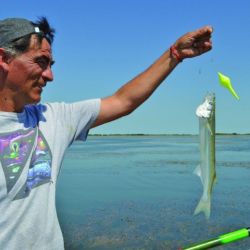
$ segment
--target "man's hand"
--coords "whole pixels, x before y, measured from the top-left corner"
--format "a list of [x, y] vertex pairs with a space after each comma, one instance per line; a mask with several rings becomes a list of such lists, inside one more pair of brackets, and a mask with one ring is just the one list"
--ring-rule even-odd
[[176, 41], [172, 47], [174, 48], [174, 52], [176, 53], [179, 60], [181, 60], [187, 58], [194, 57], [202, 54], [208, 51], [212, 48], [211, 33], [212, 35], [213, 30], [211, 26], [205, 26], [195, 31], [186, 33], [186, 34], [181, 37]]

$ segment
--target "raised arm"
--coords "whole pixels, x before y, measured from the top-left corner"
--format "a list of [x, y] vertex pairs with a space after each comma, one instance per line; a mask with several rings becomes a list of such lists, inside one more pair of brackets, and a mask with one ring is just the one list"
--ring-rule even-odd
[[95, 123], [92, 127], [95, 127], [127, 115], [133, 111], [148, 98], [161, 83], [183, 59], [198, 56], [208, 51], [212, 48], [211, 36], [212, 32], [212, 28], [209, 26], [205, 26], [195, 31], [187, 33], [181, 37], [157, 60], [147, 69], [124, 85], [116, 92], [112, 95], [101, 100], [100, 112]]

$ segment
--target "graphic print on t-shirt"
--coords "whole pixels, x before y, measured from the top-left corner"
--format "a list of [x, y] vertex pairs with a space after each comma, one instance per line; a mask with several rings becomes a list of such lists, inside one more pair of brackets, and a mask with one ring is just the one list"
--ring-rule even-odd
[[36, 132], [33, 128], [28, 130], [20, 130], [7, 134], [0, 134], [0, 159], [3, 169], [6, 181], [7, 189], [8, 194], [17, 181], [22, 172], [25, 165], [29, 157], [34, 144], [35, 136]]
[[[51, 176], [51, 162], [52, 156], [51, 151], [45, 139], [40, 130], [39, 129], [37, 139], [35, 129], [31, 129], [29, 130], [20, 130], [13, 132], [10, 134], [4, 134], [0, 135], [0, 159], [3, 169], [5, 176], [7, 188], [7, 192], [8, 194], [17, 181], [27, 163], [29, 163], [29, 167], [27, 176], [26, 181], [20, 189], [14, 199], [15, 200], [24, 198], [28, 196], [33, 188], [46, 183], [50, 182]], [[32, 153], [31, 159], [29, 158]]]
[[15, 197], [14, 200], [24, 198], [28, 196], [33, 188], [46, 183], [49, 183], [51, 179], [51, 165], [52, 155], [49, 147], [48, 144], [45, 139], [40, 130], [38, 132], [37, 143], [36, 147], [32, 155], [32, 156], [28, 172], [27, 180], [26, 182]]

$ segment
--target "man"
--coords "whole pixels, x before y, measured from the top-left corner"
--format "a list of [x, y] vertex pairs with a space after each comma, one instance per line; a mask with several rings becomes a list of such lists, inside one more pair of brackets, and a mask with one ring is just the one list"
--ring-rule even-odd
[[150, 67], [123, 86], [111, 96], [101, 99], [88, 100], [71, 104], [59, 103], [39, 104], [42, 92], [47, 83], [53, 80], [53, 76], [51, 68], [53, 61], [51, 46], [53, 39], [54, 31], [49, 25], [46, 18], [42, 18], [35, 23], [19, 18], [11, 18], [0, 21], [0, 165], [0, 249], [6, 249], [10, 250], [17, 249], [64, 249], [63, 239], [57, 217], [55, 205], [55, 193], [57, 178], [65, 151], [77, 139], [86, 140], [89, 129], [119, 118], [130, 113], [146, 100], [170, 73], [183, 59], [200, 55], [208, 51], [212, 48], [211, 36], [212, 28], [208, 26], [186, 34], [180, 38], [154, 63]]

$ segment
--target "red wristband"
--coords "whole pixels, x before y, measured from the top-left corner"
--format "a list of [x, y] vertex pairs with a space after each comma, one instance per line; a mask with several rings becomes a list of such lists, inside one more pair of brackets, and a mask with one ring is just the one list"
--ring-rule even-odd
[[170, 52], [171, 56], [175, 58], [175, 60], [176, 58], [178, 62], [182, 62], [183, 58], [181, 58], [181, 57], [175, 46], [176, 45], [172, 45], [170, 48]]

